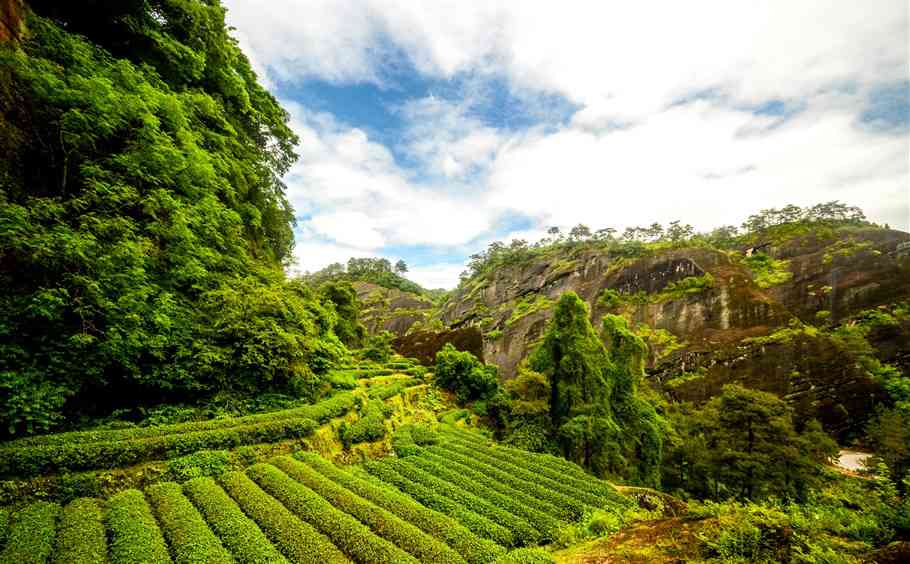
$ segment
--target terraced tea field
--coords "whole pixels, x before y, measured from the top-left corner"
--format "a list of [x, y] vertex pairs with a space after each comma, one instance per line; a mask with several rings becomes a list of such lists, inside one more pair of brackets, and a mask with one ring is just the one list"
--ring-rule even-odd
[[[576, 520], [591, 509], [621, 512], [631, 503], [607, 483], [585, 474], [580, 468], [556, 458], [488, 445], [482, 436], [441, 424], [439, 433], [422, 447], [404, 430], [395, 441], [399, 455], [344, 469], [311, 452], [278, 457], [218, 477], [159, 483], [144, 489], [123, 491], [105, 501], [82, 497], [64, 506], [43, 501], [0, 513], [0, 563], [79, 563], [315, 562], [387, 563], [392, 562], [470, 563], [543, 561], [529, 547], [547, 544], [561, 526]], [[53, 437], [20, 442], [16, 448], [57, 446]], [[147, 438], [168, 437], [172, 434], [154, 434]]]

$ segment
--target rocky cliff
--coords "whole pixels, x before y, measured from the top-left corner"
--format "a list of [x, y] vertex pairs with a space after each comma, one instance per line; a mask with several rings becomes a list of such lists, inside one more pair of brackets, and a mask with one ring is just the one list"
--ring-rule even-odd
[[[721, 250], [710, 246], [659, 250], [634, 258], [618, 256], [593, 244], [564, 247], [465, 281], [437, 310], [398, 295], [383, 298], [390, 306], [381, 317], [370, 314], [384, 328], [400, 334], [441, 324], [449, 328], [476, 327], [484, 333], [483, 351], [486, 361], [499, 365], [502, 378], [510, 378], [541, 335], [556, 299], [565, 291], [575, 291], [589, 304], [596, 325], [607, 312], [625, 315], [652, 347], [649, 370], [656, 384], [677, 399], [702, 400], [714, 394], [727, 382], [737, 382], [788, 397], [803, 414], [824, 420], [829, 429], [841, 431], [881, 393], [874, 376], [862, 364], [861, 354], [832, 332], [857, 312], [910, 299], [910, 257], [906, 251], [910, 234], [878, 227], [809, 231], [755, 248]], [[867, 335], [877, 357], [909, 370], [910, 326], [903, 322], [884, 328], [877, 327]]]

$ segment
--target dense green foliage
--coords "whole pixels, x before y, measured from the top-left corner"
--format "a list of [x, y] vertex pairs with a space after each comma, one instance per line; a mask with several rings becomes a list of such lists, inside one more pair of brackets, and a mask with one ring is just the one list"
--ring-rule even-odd
[[446, 343], [442, 349], [436, 354], [435, 377], [435, 383], [440, 387], [451, 391], [455, 393], [459, 403], [464, 403], [469, 401], [489, 399], [498, 391], [499, 387], [496, 367], [492, 365], [484, 365], [472, 354], [467, 351], [459, 351], [450, 343]]
[[302, 284], [286, 281], [280, 267], [290, 257], [292, 216], [280, 178], [293, 162], [295, 137], [286, 124], [287, 114], [257, 82], [248, 62], [228, 33], [220, 3], [189, 0], [94, 3], [89, 10], [79, 3], [29, 2], [38, 14], [28, 17], [29, 34], [20, 49], [0, 48], [0, 222], [0, 429], [11, 435], [51, 430], [71, 414], [103, 413], [113, 408], [202, 396], [226, 389], [255, 391], [271, 388], [313, 394], [315, 376], [344, 352], [333, 331], [338, 316]]
[[120, 493], [110, 499], [108, 505], [108, 525], [110, 529], [110, 543], [111, 559], [114, 564], [140, 564], [146, 562], [171, 562], [165, 541], [148, 504], [140, 491], [132, 489]]
[[317, 285], [332, 281], [367, 282], [391, 289], [395, 289], [420, 295], [433, 295], [438, 292], [430, 292], [402, 275], [407, 272], [407, 265], [401, 260], [393, 267], [388, 259], [376, 258], [350, 258], [346, 265], [341, 263], [333, 263], [314, 273], [308, 273], [303, 278], [309, 283]]
[[337, 317], [334, 329], [335, 333], [346, 346], [354, 348], [359, 347], [366, 335], [366, 329], [359, 320], [359, 305], [356, 292], [350, 283], [340, 281], [326, 282], [319, 288], [320, 292], [334, 307]]
[[792, 205], [779, 209], [769, 208], [752, 215], [742, 224], [741, 229], [731, 225], [721, 227], [707, 233], [699, 233], [690, 225], [673, 220], [667, 227], [655, 222], [647, 227], [628, 227], [620, 235], [615, 228], [604, 228], [593, 231], [588, 226], [578, 225], [565, 235], [558, 227], [550, 227], [547, 237], [530, 244], [526, 240], [515, 239], [508, 244], [498, 241], [491, 243], [487, 249], [470, 257], [467, 270], [462, 275], [462, 284], [505, 267], [522, 264], [536, 257], [571, 254], [585, 248], [601, 249], [618, 258], [632, 258], [650, 255], [661, 250], [695, 247], [709, 247], [728, 249], [776, 241], [798, 234], [813, 232], [820, 234], [842, 227], [858, 227], [870, 225], [861, 209], [836, 201], [832, 201], [804, 208]]
[[177, 563], [184, 564], [214, 562], [227, 564], [234, 561], [224, 548], [219, 540], [210, 529], [198, 511], [183, 494], [180, 485], [171, 482], [155, 484], [147, 489], [146, 494], [153, 508]]
[[60, 511], [59, 505], [46, 502], [37, 502], [21, 509], [14, 514], [10, 520], [5, 548], [0, 554], [0, 561], [4, 564], [39, 564], [47, 561], [53, 549], [57, 521]]
[[792, 409], [782, 400], [771, 394], [728, 384], [720, 395], [698, 410], [677, 409], [671, 416], [674, 431], [665, 454], [663, 474], [667, 488], [677, 488], [698, 496], [719, 499], [733, 497], [742, 500], [755, 500], [773, 496], [786, 499], [803, 500], [821, 483], [822, 465], [837, 454], [837, 446], [815, 421], [808, 423], [801, 433], [795, 430]]
[[58, 527], [56, 545], [53, 562], [60, 564], [68, 564], [76, 562], [88, 564], [104, 564], [107, 560], [107, 542], [103, 511], [97, 500], [89, 498], [80, 498], [69, 503], [63, 510]]
[[[643, 375], [643, 363], [647, 350], [642, 340], [633, 333], [621, 317], [608, 315], [604, 319], [603, 340], [597, 336], [590, 322], [587, 305], [572, 291], [561, 296], [541, 343], [530, 358], [529, 367], [547, 379], [528, 373], [511, 389], [518, 393], [518, 406], [523, 416], [539, 417], [546, 401], [548, 420], [544, 420], [543, 430], [554, 437], [566, 458], [576, 461], [600, 475], [608, 474], [647, 484], [656, 484], [659, 480], [659, 466], [661, 454], [661, 436], [660, 421], [652, 406], [638, 397], [637, 386]], [[550, 398], [541, 397], [548, 389]]]

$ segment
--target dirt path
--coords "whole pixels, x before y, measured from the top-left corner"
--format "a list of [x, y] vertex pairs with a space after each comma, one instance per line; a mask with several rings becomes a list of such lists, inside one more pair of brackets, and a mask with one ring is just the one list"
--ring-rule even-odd
[[856, 476], [866, 469], [866, 462], [871, 458], [872, 454], [870, 453], [845, 449], [840, 451], [834, 466], [841, 472], [852, 476]]

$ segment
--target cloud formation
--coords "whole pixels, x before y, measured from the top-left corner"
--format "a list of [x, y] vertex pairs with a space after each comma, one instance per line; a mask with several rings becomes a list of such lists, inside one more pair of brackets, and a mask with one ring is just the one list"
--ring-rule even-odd
[[[291, 111], [302, 158], [286, 180], [300, 220], [297, 254], [303, 269], [314, 270], [344, 253], [357, 256], [403, 254], [416, 278], [453, 286], [463, 258], [491, 239], [538, 232], [548, 225], [624, 226], [679, 219], [704, 229], [739, 221], [760, 208], [838, 199], [862, 207], [873, 220], [910, 230], [908, 106], [908, 6], [900, 0], [775, 2], [638, 3], [621, 5], [593, 2], [395, 2], [379, 1], [227, 0], [229, 20], [256, 68]], [[316, 112], [295, 100], [294, 92], [314, 79], [341, 85], [371, 84], [393, 89], [402, 72], [440, 83], [459, 81], [481, 86], [440, 93], [414, 92], [404, 103], [387, 109], [402, 124], [393, 141], [372, 139], [365, 124], [345, 122], [342, 116]], [[519, 127], [482, 109], [495, 95], [507, 96], [527, 118]], [[555, 97], [574, 109], [566, 121], [552, 116], [545, 99]], [[407, 256], [409, 248], [435, 248], [431, 259]], [[531, 225], [511, 226], [508, 217], [527, 217]]]

